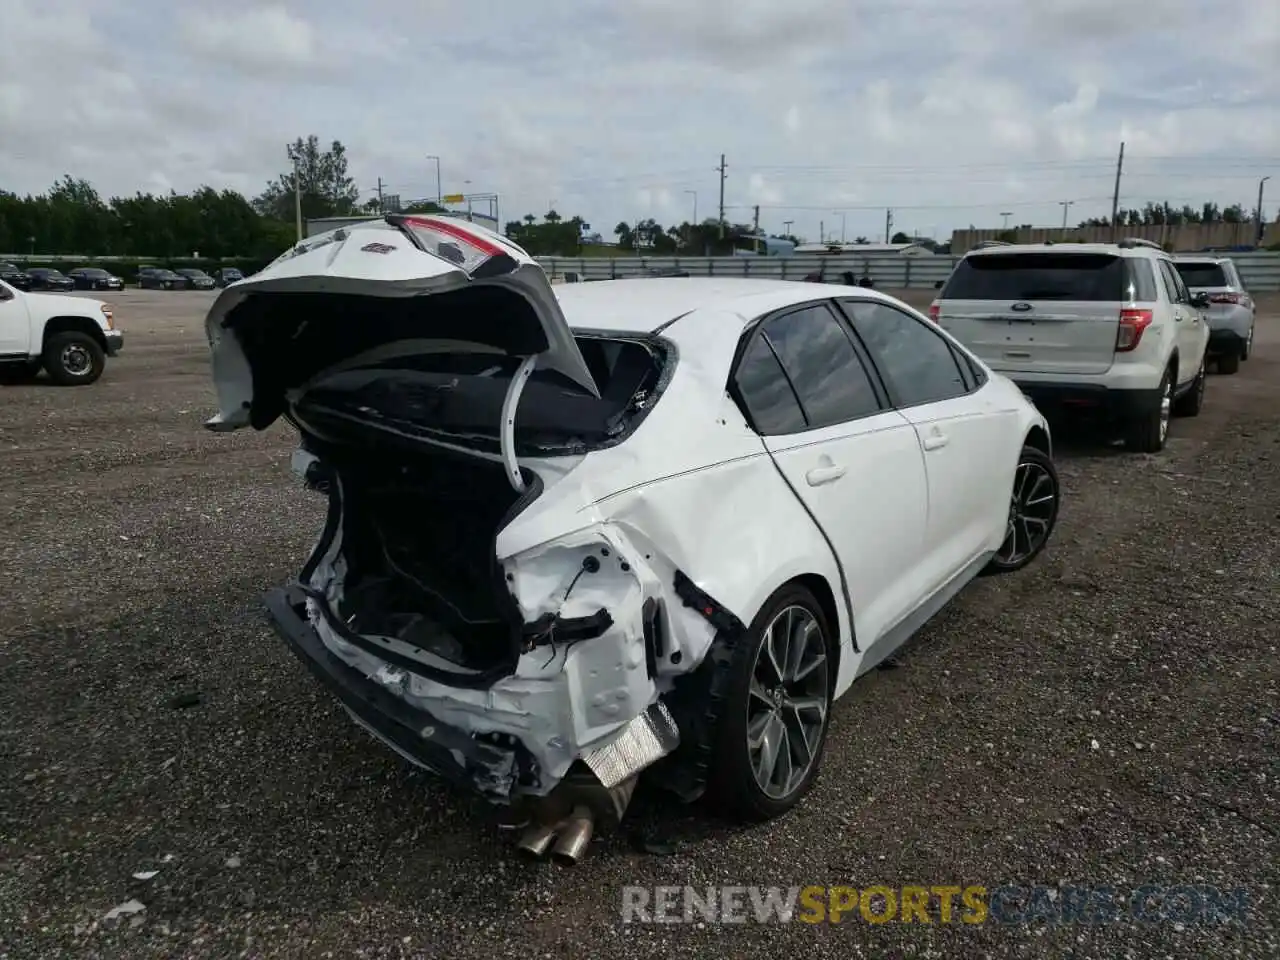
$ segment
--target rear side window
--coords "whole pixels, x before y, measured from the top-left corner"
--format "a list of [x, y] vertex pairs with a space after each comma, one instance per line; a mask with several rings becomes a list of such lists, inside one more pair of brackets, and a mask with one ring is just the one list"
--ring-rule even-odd
[[1152, 302], [1159, 300], [1156, 284], [1150, 261], [1143, 259], [1125, 259], [1128, 277], [1125, 301]]
[[957, 300], [1024, 300], [1117, 301], [1124, 299], [1128, 276], [1121, 258], [1108, 254], [1062, 253], [1013, 253], [970, 256], [960, 262], [943, 288], [942, 298]]
[[787, 374], [799, 399], [810, 429], [815, 429], [863, 417], [881, 411], [872, 383], [839, 320], [826, 306], [819, 305], [783, 315], [768, 322], [763, 331]]
[[763, 435], [780, 435], [804, 431], [806, 422], [798, 399], [775, 353], [763, 336], [757, 336], [741, 359], [735, 380], [736, 387], [750, 419], [757, 432]]
[[742, 359], [735, 382], [758, 433], [783, 434], [835, 425], [880, 412], [880, 404], [869, 376], [840, 320], [824, 305], [815, 305], [767, 320]]
[[1175, 269], [1186, 286], [1191, 288], [1206, 287], [1221, 287], [1230, 285], [1230, 280], [1226, 272], [1221, 264], [1210, 262], [1179, 262], [1174, 263]]

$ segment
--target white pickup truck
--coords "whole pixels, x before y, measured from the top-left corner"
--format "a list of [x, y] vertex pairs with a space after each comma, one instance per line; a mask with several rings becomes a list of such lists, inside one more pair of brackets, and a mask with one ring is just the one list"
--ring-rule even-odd
[[123, 347], [123, 334], [115, 328], [112, 308], [101, 301], [73, 296], [20, 291], [0, 280], [0, 379], [21, 379], [34, 376], [42, 367], [54, 382], [61, 385], [85, 385], [95, 382], [103, 372], [107, 356], [115, 356]]

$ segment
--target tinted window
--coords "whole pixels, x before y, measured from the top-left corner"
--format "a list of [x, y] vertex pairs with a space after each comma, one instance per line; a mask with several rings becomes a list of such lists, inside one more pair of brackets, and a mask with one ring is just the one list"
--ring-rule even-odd
[[1188, 300], [1189, 296], [1176, 270], [1174, 270], [1170, 262], [1162, 260], [1159, 264], [1159, 268], [1166, 279], [1168, 289], [1171, 293], [1171, 301], [1176, 302], [1182, 302]]
[[761, 434], [770, 435], [798, 432], [806, 428], [805, 418], [798, 401], [774, 352], [764, 337], [755, 337], [740, 362], [735, 380], [738, 392], [755, 429]]
[[1212, 263], [1176, 262], [1174, 267], [1187, 287], [1218, 287], [1227, 286], [1231, 283], [1221, 264]]
[[815, 306], [777, 317], [766, 324], [763, 331], [777, 355], [798, 396], [810, 430], [880, 412], [880, 406], [868, 375], [839, 319], [826, 306]]
[[1105, 254], [1036, 253], [1013, 253], [1009, 254], [985, 254], [967, 257], [958, 264], [941, 293], [945, 299], [997, 300], [1043, 300], [1120, 301], [1127, 279], [1121, 258]]
[[1126, 300], [1141, 302], [1153, 302], [1159, 299], [1153, 272], [1150, 261], [1143, 259], [1129, 259], [1125, 261], [1129, 278]]
[[943, 400], [967, 394], [967, 388], [954, 354], [946, 340], [924, 323], [891, 306], [867, 301], [847, 301], [843, 304], [853, 318], [857, 331], [875, 359], [883, 376], [892, 383], [899, 405], [909, 406]]

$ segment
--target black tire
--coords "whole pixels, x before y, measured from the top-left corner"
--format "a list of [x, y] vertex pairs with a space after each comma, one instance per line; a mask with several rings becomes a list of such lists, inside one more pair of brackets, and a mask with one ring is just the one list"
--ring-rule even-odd
[[91, 384], [99, 379], [105, 368], [105, 351], [90, 334], [75, 331], [53, 335], [46, 343], [43, 355], [43, 365], [53, 381], [61, 386], [83, 386]]
[[[1006, 539], [981, 573], [987, 576], [1016, 572], [1029, 564], [1042, 552], [1052, 535], [1059, 511], [1061, 491], [1059, 478], [1052, 458], [1039, 449], [1031, 446], [1023, 446], [1015, 469]], [[1042, 503], [1039, 499], [1045, 495], [1052, 498]], [[1009, 550], [1011, 536], [1014, 550]]]
[[1167, 439], [1168, 421], [1163, 409], [1163, 398], [1167, 397], [1171, 406], [1172, 398], [1173, 368], [1169, 367], [1165, 372], [1159, 386], [1159, 395], [1161, 399], [1146, 413], [1127, 423], [1124, 440], [1126, 448], [1131, 452], [1156, 453], [1164, 449]]
[[1198, 374], [1188, 390], [1173, 403], [1172, 414], [1179, 417], [1197, 417], [1202, 408], [1207, 376], [1206, 374], [1207, 360], [1202, 360]]
[[[837, 640], [822, 608], [810, 591], [795, 582], [783, 586], [770, 597], [733, 649], [724, 707], [715, 732], [715, 748], [708, 779], [708, 799], [715, 811], [732, 819], [744, 822], [760, 822], [781, 816], [794, 807], [814, 785], [821, 764], [829, 725], [837, 662]], [[761, 713], [769, 713], [768, 702], [779, 704], [772, 708], [773, 717], [786, 724], [783, 714], [792, 719], [791, 730], [803, 711], [788, 710], [785, 700], [769, 700], [751, 692], [758, 669], [769, 671], [772, 661], [759, 662], [769, 628], [782, 614], [802, 609], [821, 634], [820, 640], [807, 634], [806, 650], [815, 651], [820, 641], [824, 665], [821, 678], [815, 669], [801, 681], [821, 687], [822, 717], [813, 737], [801, 739], [811, 760], [794, 782], [778, 793], [768, 794], [757, 779], [749, 746], [750, 713], [754, 707], [762, 707]], [[796, 755], [790, 738], [786, 738], [788, 770]], [[817, 698], [817, 691], [807, 692], [804, 699]]]
[[1238, 372], [1241, 358], [1240, 354], [1233, 353], [1220, 355], [1217, 362], [1218, 370], [1219, 374], [1234, 374]]

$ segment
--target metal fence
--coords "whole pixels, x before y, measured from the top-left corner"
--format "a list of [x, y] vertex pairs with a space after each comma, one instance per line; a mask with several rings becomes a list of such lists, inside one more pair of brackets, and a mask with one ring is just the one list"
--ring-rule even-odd
[[[569, 274], [577, 274], [582, 281], [642, 276], [651, 271], [682, 271], [694, 276], [723, 276], [800, 280], [824, 267], [827, 281], [837, 281], [846, 270], [858, 277], [870, 276], [876, 287], [894, 289], [931, 288], [949, 276], [959, 258], [941, 255], [908, 257], [895, 254], [843, 254], [781, 257], [726, 257], [538, 258], [552, 279], [563, 279]], [[1254, 292], [1280, 291], [1280, 253], [1261, 253], [1231, 254], [1247, 287]]]

